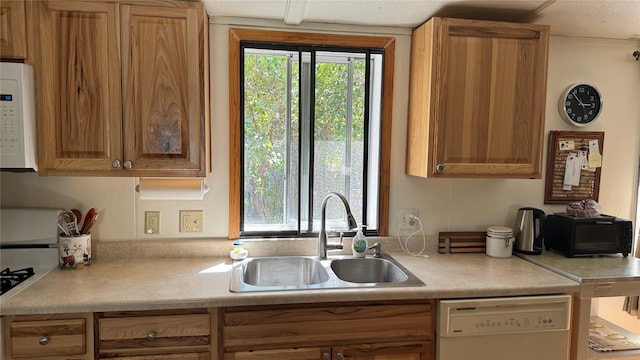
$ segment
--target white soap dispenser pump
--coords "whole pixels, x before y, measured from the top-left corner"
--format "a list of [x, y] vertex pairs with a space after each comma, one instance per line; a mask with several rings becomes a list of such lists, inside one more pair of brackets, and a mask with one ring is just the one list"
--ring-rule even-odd
[[368, 243], [366, 238], [363, 233], [363, 230], [367, 228], [363, 226], [361, 230], [360, 228], [355, 235], [352, 240], [352, 252], [354, 257], [358, 257], [360, 258], [365, 256], [365, 253], [368, 247]]

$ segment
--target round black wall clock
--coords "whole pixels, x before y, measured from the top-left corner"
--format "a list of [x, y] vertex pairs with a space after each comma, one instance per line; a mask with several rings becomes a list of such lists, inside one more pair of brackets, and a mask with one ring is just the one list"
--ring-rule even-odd
[[559, 110], [561, 117], [572, 125], [581, 127], [592, 123], [597, 119], [601, 112], [603, 104], [601, 93], [594, 85], [583, 83], [574, 83], [567, 88], [562, 94], [559, 100]]

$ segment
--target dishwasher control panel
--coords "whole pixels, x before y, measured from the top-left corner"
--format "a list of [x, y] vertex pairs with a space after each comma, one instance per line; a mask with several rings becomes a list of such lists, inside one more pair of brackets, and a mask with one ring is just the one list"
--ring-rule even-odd
[[570, 297], [557, 297], [543, 296], [543, 297], [478, 299], [441, 301], [440, 306], [439, 330], [441, 336], [464, 336], [524, 332], [568, 330], [570, 320]]

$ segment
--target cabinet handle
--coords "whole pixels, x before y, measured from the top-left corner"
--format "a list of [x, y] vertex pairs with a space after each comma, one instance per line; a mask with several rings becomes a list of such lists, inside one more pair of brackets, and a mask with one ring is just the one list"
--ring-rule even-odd
[[157, 337], [156, 333], [152, 331], [150, 332], [146, 335], [146, 339], [149, 340], [155, 340]]
[[445, 167], [445, 165], [443, 164], [437, 164], [436, 166], [436, 170], [437, 172], [441, 172], [444, 171]]
[[39, 344], [43, 346], [48, 344], [49, 342], [49, 338], [46, 336], [42, 336], [39, 340]]
[[127, 169], [131, 169], [133, 166], [132, 162], [130, 160], [126, 160], [123, 165], [124, 168]]
[[337, 353], [336, 358], [336, 360], [344, 360], [344, 357], [342, 353]]
[[322, 360], [330, 360], [330, 354], [325, 352], [325, 353], [322, 354]]
[[112, 166], [114, 168], [120, 168], [121, 165], [120, 160], [116, 160], [118, 159], [114, 160], [113, 159]]

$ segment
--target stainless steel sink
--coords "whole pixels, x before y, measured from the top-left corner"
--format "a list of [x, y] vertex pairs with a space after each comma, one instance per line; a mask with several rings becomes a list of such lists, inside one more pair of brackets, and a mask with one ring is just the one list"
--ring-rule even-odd
[[338, 289], [376, 287], [420, 286], [425, 284], [421, 281], [389, 255], [383, 254], [381, 258], [368, 257], [364, 258], [354, 258], [350, 256], [341, 256], [331, 257], [326, 260], [318, 260], [317, 257], [304, 256], [259, 257], [235, 261], [232, 269], [230, 285], [230, 291], [235, 292], [270, 291], [314, 289]]
[[408, 280], [408, 275], [392, 262], [386, 259], [378, 258], [348, 258], [344, 259], [335, 260], [331, 262], [331, 268], [337, 277], [341, 280], [356, 283], [398, 283]]
[[270, 258], [256, 258], [250, 259], [243, 265], [243, 281], [248, 284], [258, 286], [303, 286], [321, 283], [329, 280], [329, 275], [319, 260], [307, 257], [272, 257]]

